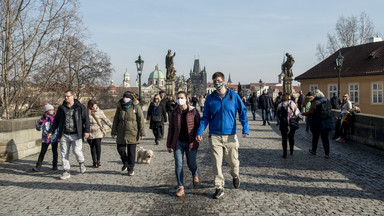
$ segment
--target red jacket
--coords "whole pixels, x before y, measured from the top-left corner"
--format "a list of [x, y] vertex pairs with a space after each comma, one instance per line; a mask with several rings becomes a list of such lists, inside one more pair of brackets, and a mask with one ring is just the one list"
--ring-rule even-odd
[[[169, 126], [167, 140], [167, 148], [171, 148], [176, 151], [177, 143], [179, 138], [181, 127], [181, 121], [182, 113], [181, 109], [178, 107], [174, 110], [173, 110], [169, 117]], [[186, 118], [189, 137], [189, 148], [190, 150], [194, 150], [198, 149], [200, 143], [195, 140], [196, 134], [196, 132], [200, 125], [200, 115], [198, 111], [197, 111], [195, 107], [188, 105], [188, 112]]]

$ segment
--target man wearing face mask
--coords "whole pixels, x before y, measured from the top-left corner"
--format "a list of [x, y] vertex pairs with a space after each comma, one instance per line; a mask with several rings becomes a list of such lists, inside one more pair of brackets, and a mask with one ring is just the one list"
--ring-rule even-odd
[[145, 121], [143, 113], [138, 101], [134, 98], [131, 92], [128, 91], [124, 93], [123, 98], [119, 100], [115, 114], [111, 134], [112, 138], [116, 139], [118, 153], [119, 153], [123, 164], [122, 171], [123, 172], [128, 170], [128, 175], [130, 176], [134, 175], [134, 169], [136, 153], [136, 145], [139, 144], [139, 140], [144, 138], [145, 134]]
[[224, 86], [225, 79], [224, 74], [220, 72], [213, 73], [212, 79], [216, 90], [207, 97], [205, 103], [203, 115], [201, 119], [199, 128], [195, 139], [200, 142], [202, 139], [202, 134], [209, 123], [209, 140], [211, 159], [215, 177], [214, 179], [215, 189], [216, 189], [213, 195], [214, 200], [224, 196], [224, 186], [225, 180], [222, 171], [222, 160], [223, 156], [231, 168], [231, 175], [233, 179], [233, 184], [234, 188], [238, 188], [240, 184], [239, 175], [239, 167], [238, 152], [239, 144], [236, 132], [236, 112], [239, 112], [239, 118], [243, 128], [242, 131], [243, 137], [249, 137], [249, 130], [247, 110], [241, 99], [237, 93], [229, 89]]

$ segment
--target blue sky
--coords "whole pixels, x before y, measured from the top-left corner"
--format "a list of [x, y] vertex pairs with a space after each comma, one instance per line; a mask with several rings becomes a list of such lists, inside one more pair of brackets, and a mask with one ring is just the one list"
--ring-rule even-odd
[[382, 11], [384, 4], [382, 0], [363, 1], [359, 0], [344, 0], [336, 1], [332, 0], [314, 1], [294, 0], [290, 1], [224, 0], [108, 0], [81, 0], [80, 5], [80, 13], [89, 34], [88, 43], [96, 43], [99, 48], [110, 56], [115, 72], [112, 77], [115, 85], [120, 85], [126, 68], [131, 75], [132, 86], [137, 75], [136, 67], [134, 63], [140, 53], [145, 62], [142, 80], [147, 83], [148, 74], [152, 72], [157, 63], [165, 73], [165, 58], [168, 48], [177, 53], [174, 59], [177, 75], [188, 75], [196, 56], [200, 59], [201, 66], [206, 67], [209, 81], [213, 72], [220, 71], [226, 75], [231, 74], [231, 78], [234, 83], [243, 83], [258, 82], [260, 78], [265, 82], [277, 82], [277, 76], [281, 71], [281, 63], [286, 52], [291, 53], [296, 61], [293, 67], [294, 76], [300, 75], [318, 63], [316, 57], [316, 44], [326, 42], [327, 33], [334, 33], [335, 25], [338, 17], [343, 16], [347, 17], [365, 12], [373, 21], [376, 31], [384, 34], [384, 15]]

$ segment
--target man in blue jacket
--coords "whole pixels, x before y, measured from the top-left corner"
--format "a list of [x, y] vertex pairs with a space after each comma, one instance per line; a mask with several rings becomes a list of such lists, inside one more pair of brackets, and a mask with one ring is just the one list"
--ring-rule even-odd
[[224, 186], [225, 180], [222, 171], [222, 159], [224, 154], [225, 159], [231, 168], [231, 175], [233, 178], [233, 184], [235, 188], [238, 188], [240, 184], [239, 175], [239, 167], [238, 152], [239, 144], [236, 132], [236, 112], [238, 112], [243, 129], [242, 131], [243, 137], [249, 137], [249, 131], [247, 110], [238, 94], [224, 86], [225, 79], [224, 74], [220, 72], [215, 72], [212, 77], [213, 83], [216, 90], [207, 97], [205, 103], [203, 115], [200, 122], [200, 126], [197, 131], [196, 140], [200, 142], [202, 139], [202, 134], [209, 123], [209, 139], [211, 158], [213, 168], [215, 177], [214, 182], [216, 190], [213, 196], [214, 199], [218, 199], [224, 195]]

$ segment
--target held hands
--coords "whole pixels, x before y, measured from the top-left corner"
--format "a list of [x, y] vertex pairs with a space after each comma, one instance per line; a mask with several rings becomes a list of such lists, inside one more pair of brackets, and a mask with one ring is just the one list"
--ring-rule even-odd
[[168, 152], [171, 153], [172, 153], [172, 148], [167, 148]]
[[249, 137], [249, 134], [243, 134], [243, 138]]
[[88, 139], [89, 135], [89, 133], [84, 133], [84, 139]]
[[146, 137], [144, 136], [142, 136], [141, 135], [140, 140], [142, 140]]
[[114, 140], [116, 137], [116, 135], [111, 135]]
[[52, 135], [53, 134], [49, 133], [47, 135], [47, 139], [50, 140], [50, 139]]
[[202, 136], [198, 135], [196, 137], [196, 141], [198, 142], [202, 141], [203, 137], [202, 139]]

